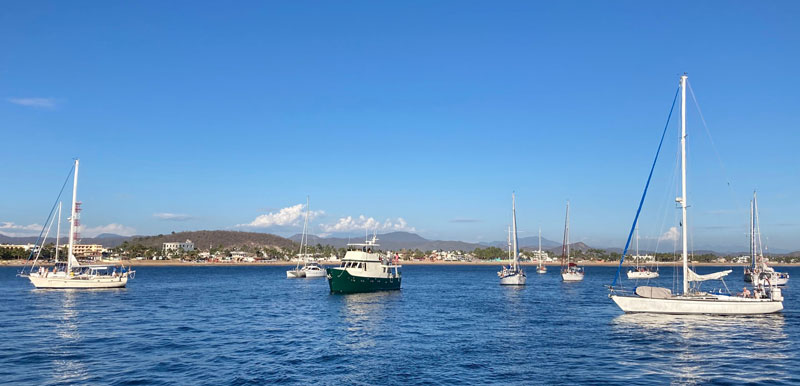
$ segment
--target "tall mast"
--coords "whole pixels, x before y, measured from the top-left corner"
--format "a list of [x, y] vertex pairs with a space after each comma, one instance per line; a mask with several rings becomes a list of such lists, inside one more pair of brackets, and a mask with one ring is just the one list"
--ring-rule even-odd
[[541, 227], [539, 227], [538, 234], [538, 266], [541, 267], [543, 266], [542, 252], [541, 249]]
[[75, 158], [74, 166], [72, 203], [71, 207], [70, 224], [69, 244], [68, 251], [68, 270], [72, 271], [71, 270], [72, 266], [72, 262], [75, 258], [73, 252], [73, 248], [75, 240], [76, 229], [76, 225], [78, 220], [76, 216], [77, 194], [78, 174], [79, 164], [79, 160]]
[[[751, 200], [750, 211], [750, 246], [751, 268], [754, 270], [756, 266], [756, 249], [755, 228], [754, 205], [754, 200]], [[755, 275], [751, 270], [751, 275]], [[755, 192], [754, 197], [755, 199]]]
[[562, 244], [562, 254], [561, 259], [562, 269], [565, 269], [565, 263], [568, 269], [568, 223], [569, 205], [569, 201], [567, 201], [567, 206], [565, 220], [565, 225]]
[[682, 212], [682, 249], [683, 271], [683, 293], [686, 294], [689, 290], [689, 286], [687, 274], [688, 272], [688, 264], [687, 209], [686, 151], [686, 83], [688, 78], [685, 73], [681, 78], [681, 123], [681, 171], [682, 191], [679, 200]]
[[566, 212], [566, 222], [565, 229], [566, 247], [566, 251], [567, 261], [569, 264], [570, 258], [570, 251], [569, 224], [569, 201], [567, 201]]
[[514, 252], [513, 261], [514, 270], [518, 270], [518, 264], [519, 254], [517, 238], [516, 216], [515, 211], [515, 197], [512, 192], [512, 212], [513, 246], [513, 254]]
[[56, 238], [55, 251], [55, 259], [54, 257], [56, 264], [58, 261], [59, 247], [60, 231], [60, 227], [62, 211], [62, 204], [59, 200], [58, 213], [57, 234]]
[[759, 213], [756, 193], [754, 190], [753, 206], [755, 227], [755, 233], [757, 236], [756, 240], [757, 244], [755, 246], [756, 253], [759, 259], [759, 263], [763, 263], [764, 256], [763, 253], [763, 245], [761, 236], [760, 227]]
[[508, 257], [510, 261], [512, 259], [511, 252], [511, 227], [509, 226], [507, 230], [507, 239]]
[[298, 262], [295, 270], [299, 270], [301, 258], [305, 263], [307, 259], [306, 254], [303, 248], [307, 246], [307, 230], [309, 211], [309, 197], [307, 196], [306, 212], [305, 216], [304, 223], [303, 233], [301, 237], [300, 249], [298, 258]]

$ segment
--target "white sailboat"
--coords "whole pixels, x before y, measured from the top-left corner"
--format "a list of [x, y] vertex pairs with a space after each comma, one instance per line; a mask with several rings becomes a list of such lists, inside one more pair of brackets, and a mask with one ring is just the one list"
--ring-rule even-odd
[[[310, 261], [310, 257], [308, 251], [308, 226], [310, 210], [308, 196], [307, 198], [306, 213], [305, 215], [303, 233], [302, 233], [300, 249], [298, 256], [298, 262], [296, 268], [286, 272], [287, 278], [320, 278], [326, 276], [325, 270], [316, 262]], [[303, 262], [303, 267], [299, 266], [301, 262]]]
[[538, 237], [538, 263], [536, 272], [539, 274], [544, 274], [547, 272], [547, 268], [544, 264], [542, 251], [541, 246], [541, 228], [539, 228]]
[[651, 270], [648, 266], [644, 265], [640, 265], [640, 260], [647, 260], [650, 256], [646, 255], [644, 256], [640, 255], [639, 250], [639, 239], [638, 224], [636, 230], [636, 255], [631, 257], [635, 260], [635, 266], [627, 272], [628, 279], [651, 279], [659, 277], [659, 272], [656, 270]]
[[645, 286], [638, 286], [633, 294], [622, 292], [612, 287], [610, 297], [625, 313], [699, 314], [740, 315], [776, 313], [783, 309], [781, 290], [777, 286], [769, 287], [757, 285], [752, 295], [747, 291], [739, 295], [702, 292], [696, 287], [692, 288], [689, 283], [698, 283], [708, 280], [719, 280], [733, 271], [729, 270], [703, 275], [699, 275], [688, 267], [687, 209], [686, 168], [686, 87], [687, 77], [685, 73], [681, 78], [681, 197], [676, 198], [682, 213], [681, 227], [682, 231], [682, 268], [683, 290], [681, 294], [673, 294], [669, 288]]
[[565, 229], [562, 250], [562, 267], [561, 271], [562, 281], [570, 282], [571, 281], [583, 281], [585, 274], [583, 268], [578, 266], [576, 263], [572, 262], [570, 258], [569, 235], [569, 202], [568, 200], [566, 207]]
[[513, 255], [511, 258], [511, 264], [507, 267], [503, 267], [503, 269], [497, 273], [500, 280], [500, 285], [525, 285], [526, 281], [526, 276], [519, 263], [519, 253], [516, 224], [515, 203], [515, 197], [512, 192], [512, 230], [510, 233], [510, 237], [512, 240], [512, 249]]
[[778, 272], [767, 264], [767, 260], [763, 254], [763, 246], [761, 239], [760, 224], [758, 220], [758, 209], [756, 192], [754, 192], [751, 202], [751, 209], [750, 250], [751, 266], [745, 269], [744, 274], [744, 282], [756, 282], [760, 279], [772, 285], [784, 286], [788, 283], [789, 277], [789, 273]]
[[[73, 289], [89, 289], [118, 288], [125, 287], [129, 279], [134, 277], [136, 271], [130, 270], [126, 271], [123, 265], [118, 273], [116, 268], [98, 265], [83, 265], [79, 263], [73, 252], [73, 247], [76, 241], [79, 212], [78, 214], [77, 189], [79, 160], [75, 159], [73, 171], [73, 189], [70, 222], [70, 228], [68, 254], [66, 263], [58, 262], [58, 245], [56, 249], [56, 263], [52, 269], [40, 266], [38, 270], [35, 269], [38, 258], [47, 236], [43, 240], [38, 252], [29, 272], [20, 274], [20, 276], [27, 277], [36, 288]], [[61, 207], [59, 202], [59, 222], [56, 233], [60, 233], [60, 223]]]

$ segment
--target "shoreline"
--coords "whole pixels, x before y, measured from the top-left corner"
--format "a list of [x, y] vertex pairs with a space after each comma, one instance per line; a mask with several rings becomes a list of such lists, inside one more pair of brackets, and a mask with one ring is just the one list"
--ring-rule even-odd
[[[279, 261], [257, 262], [211, 262], [205, 263], [164, 260], [123, 260], [112, 262], [97, 262], [86, 265], [121, 265], [136, 267], [177, 267], [181, 266], [192, 267], [198, 267], [207, 266], [211, 267], [232, 266], [296, 266], [298, 262]], [[400, 265], [412, 266], [417, 265], [444, 266], [501, 266], [510, 264], [506, 261], [479, 261], [475, 262], [453, 261], [401, 261]], [[726, 267], [745, 267], [750, 265], [746, 263], [693, 263], [692, 266]], [[579, 262], [579, 266], [592, 267], [617, 267], [620, 262]], [[9, 260], [0, 262], [0, 267], [25, 267], [25, 260]], [[671, 262], [667, 263], [659, 263], [657, 267], [667, 267], [682, 266], [681, 262]], [[800, 263], [785, 263], [781, 264], [770, 264], [774, 267], [787, 267], [800, 266]], [[321, 261], [319, 265], [328, 266], [337, 266], [341, 262]], [[522, 267], [532, 267], [537, 266], [537, 262], [521, 262]], [[548, 267], [560, 267], [561, 263], [551, 262], [544, 265]], [[52, 263], [46, 263], [42, 266], [52, 266]], [[630, 267], [630, 264], [623, 264], [623, 267]]]

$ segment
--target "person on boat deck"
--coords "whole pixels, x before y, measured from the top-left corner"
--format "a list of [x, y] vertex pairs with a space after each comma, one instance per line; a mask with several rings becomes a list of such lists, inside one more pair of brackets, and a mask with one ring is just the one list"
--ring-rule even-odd
[[749, 290], [745, 287], [743, 289], [742, 296], [745, 297], [750, 297], [751, 294]]
[[362, 247], [362, 251], [365, 252], [367, 251], [366, 245], [365, 247]]
[[367, 251], [367, 253], [371, 253], [371, 248], [368, 248]]

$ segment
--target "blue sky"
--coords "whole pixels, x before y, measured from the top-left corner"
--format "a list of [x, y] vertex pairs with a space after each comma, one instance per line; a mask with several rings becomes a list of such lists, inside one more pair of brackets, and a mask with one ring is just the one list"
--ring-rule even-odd
[[[572, 200], [572, 239], [603, 247], [622, 247], [680, 74], [687, 71], [711, 135], [707, 135], [691, 100], [689, 106], [689, 221], [695, 248], [746, 249], [747, 207], [753, 188], [759, 191], [762, 231], [773, 249], [800, 250], [797, 153], [800, 96], [798, 2], [238, 2], [234, 4], [191, 2], [54, 2], [20, 1], [0, 4], [0, 130], [5, 164], [0, 192], [0, 234], [24, 234], [42, 223], [74, 156], [81, 157], [79, 197], [84, 203], [84, 233], [152, 234], [194, 229], [234, 229], [291, 234], [302, 228], [299, 205], [310, 195], [314, 233], [362, 235], [364, 226], [413, 231], [430, 238], [484, 241], [503, 239], [510, 215], [510, 192], [517, 191], [520, 236], [533, 236], [540, 225], [545, 237], [560, 241], [565, 200]], [[673, 124], [641, 222], [642, 246], [662, 250], [675, 216], [673, 174], [678, 126]]]

